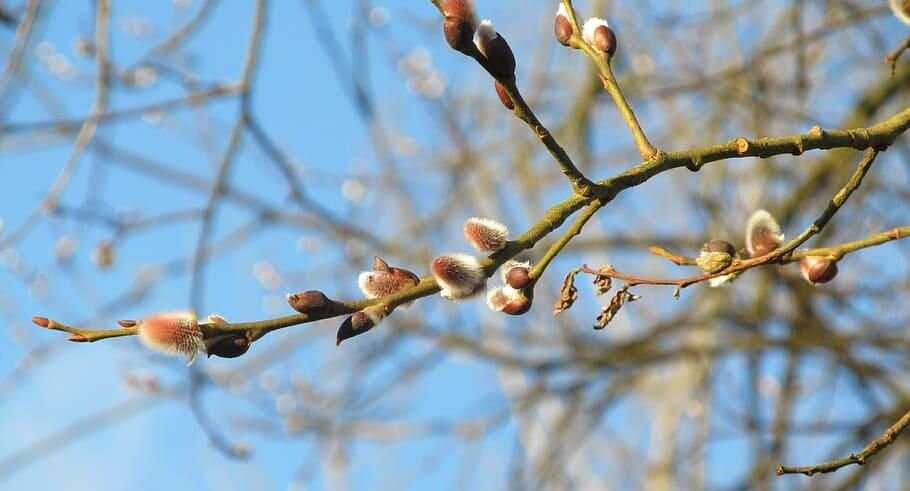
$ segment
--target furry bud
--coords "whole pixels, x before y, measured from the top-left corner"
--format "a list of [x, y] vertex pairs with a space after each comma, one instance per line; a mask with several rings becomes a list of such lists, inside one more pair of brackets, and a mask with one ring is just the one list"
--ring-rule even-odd
[[483, 253], [491, 253], [503, 249], [506, 245], [508, 237], [508, 230], [506, 226], [494, 220], [487, 218], [472, 217], [467, 220], [464, 225], [464, 235], [474, 248]]
[[615, 34], [608, 24], [606, 20], [598, 18], [589, 18], [584, 24], [582, 32], [582, 36], [585, 42], [599, 51], [603, 52], [612, 57], [616, 50], [617, 42]]
[[503, 286], [489, 289], [487, 293], [486, 301], [490, 309], [512, 315], [521, 315], [525, 313], [531, 308], [532, 300], [521, 291], [508, 286]]
[[336, 346], [341, 344], [342, 341], [357, 336], [366, 332], [379, 325], [385, 316], [385, 312], [382, 306], [372, 306], [355, 313], [347, 318], [338, 329], [336, 336]]
[[710, 241], [704, 245], [700, 254], [696, 260], [696, 264], [705, 272], [711, 274], [719, 272], [730, 266], [736, 254], [735, 248], [728, 242], [716, 239]]
[[828, 258], [820, 256], [807, 256], [800, 261], [799, 265], [803, 278], [813, 286], [829, 282], [835, 278], [838, 272], [837, 262]]
[[215, 356], [226, 358], [236, 358], [246, 353], [250, 346], [249, 340], [244, 335], [238, 334], [231, 334], [229, 335], [217, 336], [204, 341], [205, 350], [208, 357]]
[[750, 217], [747, 223], [745, 240], [747, 250], [752, 258], [763, 256], [780, 247], [785, 239], [777, 222], [771, 214], [765, 210], [760, 209], [754, 212]]
[[197, 353], [202, 346], [202, 333], [199, 327], [195, 313], [191, 311], [177, 311], [149, 315], [138, 322], [139, 339], [146, 347], [167, 355], [186, 355], [188, 365], [194, 361]]
[[559, 43], [565, 46], [569, 46], [569, 41], [574, 31], [566, 10], [564, 5], [560, 3], [555, 19], [554, 28], [554, 34]]
[[516, 65], [516, 61], [513, 53], [510, 47], [506, 41], [495, 29], [490, 20], [483, 20], [478, 27], [474, 41], [480, 53], [486, 57], [489, 62], [490, 69], [497, 78], [514, 78]]
[[514, 110], [514, 104], [511, 98], [504, 87], [497, 79], [494, 83], [495, 90], [500, 101], [506, 109], [510, 110]]
[[910, 26], [910, 0], [890, 0], [890, 6], [895, 16], [902, 22]]
[[310, 290], [304, 292], [287, 295], [287, 302], [293, 309], [303, 314], [316, 315], [323, 314], [330, 310], [332, 303], [321, 291], [315, 290]]
[[441, 289], [441, 296], [450, 300], [456, 300], [465, 299], [475, 295], [483, 289], [486, 282], [486, 278], [483, 269], [475, 257], [465, 254], [447, 254], [435, 258], [432, 262], [430, 268], [433, 275]]
[[358, 278], [358, 285], [362, 292], [369, 298], [379, 298], [395, 294], [407, 288], [419, 284], [420, 278], [412, 272], [401, 268], [391, 267], [381, 258], [376, 256], [374, 262], [373, 271], [362, 272]]

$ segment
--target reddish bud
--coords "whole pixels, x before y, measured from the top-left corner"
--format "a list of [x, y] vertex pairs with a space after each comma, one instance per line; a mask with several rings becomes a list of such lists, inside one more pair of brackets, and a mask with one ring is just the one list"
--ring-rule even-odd
[[532, 282], [529, 269], [529, 264], [516, 261], [509, 261], [503, 266], [504, 274], [504, 281], [511, 287], [518, 290], [528, 287]]
[[205, 349], [208, 357], [211, 357], [212, 355], [224, 358], [236, 358], [246, 353], [251, 345], [245, 335], [235, 334], [219, 336], [204, 340]]
[[531, 306], [531, 299], [522, 292], [511, 287], [507, 286], [492, 288], [488, 290], [486, 300], [488, 305], [492, 310], [505, 313], [511, 315], [521, 315], [527, 312]]
[[68, 341], [81, 343], [84, 342], [88, 342], [89, 340], [84, 335], [78, 334], [71, 334], [67, 339]]
[[476, 48], [473, 43], [473, 38], [475, 33], [473, 23], [461, 17], [451, 16], [444, 16], [443, 24], [444, 36], [448, 43], [453, 49], [469, 56], [474, 53]]
[[478, 49], [488, 61], [490, 69], [497, 78], [514, 78], [516, 63], [514, 55], [510, 47], [506, 41], [495, 29], [490, 20], [483, 20], [477, 28], [475, 43]]
[[202, 346], [202, 333], [197, 322], [195, 313], [188, 311], [178, 311], [153, 314], [146, 317], [139, 321], [138, 326], [140, 340], [146, 347], [164, 354], [173, 355], [186, 355], [188, 365], [195, 360], [196, 354]]
[[430, 268], [433, 275], [441, 289], [440, 295], [450, 300], [466, 299], [481, 292], [486, 282], [486, 278], [483, 269], [475, 257], [465, 254], [448, 254], [435, 258], [432, 262]]
[[49, 328], [51, 322], [48, 318], [44, 317], [37, 316], [33, 316], [32, 318], [32, 322], [37, 325], [44, 328]]
[[136, 326], [137, 325], [137, 321], [129, 319], [121, 319], [123, 320], [118, 320], [117, 322], [121, 327], [126, 328], [131, 328]]
[[381, 306], [373, 306], [355, 313], [347, 318], [338, 329], [336, 336], [336, 347], [343, 341], [367, 332], [381, 323], [385, 316], [385, 312]]
[[449, 16], [461, 18], [473, 22], [474, 18], [474, 10], [470, 1], [468, 0], [442, 0], [440, 3], [440, 7], [444, 16]]
[[383, 260], [376, 255], [374, 262], [373, 271], [362, 272], [358, 278], [358, 285], [362, 292], [369, 298], [379, 298], [392, 295], [412, 286], [416, 286], [420, 282], [420, 278], [412, 272], [401, 268], [391, 267]]
[[314, 315], [320, 315], [330, 310], [332, 303], [321, 291], [315, 290], [308, 291], [287, 295], [287, 302], [293, 309], [303, 314]]
[[472, 217], [467, 220], [464, 225], [464, 234], [468, 241], [480, 252], [489, 253], [495, 252], [502, 249], [506, 246], [508, 235], [508, 230], [505, 225], [494, 220], [487, 218]]
[[750, 217], [747, 223], [746, 230], [746, 248], [752, 258], [763, 256], [778, 248], [783, 243], [784, 237], [777, 222], [771, 214], [765, 210], [757, 210]]
[[554, 28], [554, 34], [559, 43], [565, 46], [569, 46], [569, 41], [574, 31], [566, 10], [564, 5], [560, 3], [555, 19]]
[[616, 50], [617, 42], [615, 34], [604, 19], [596, 18], [590, 18], [584, 23], [582, 34], [584, 41], [599, 51], [603, 52], [612, 57]]
[[835, 278], [838, 272], [838, 267], [836, 261], [820, 256], [807, 256], [800, 261], [799, 265], [803, 278], [813, 286], [829, 282]]
[[506, 109], [510, 110], [514, 110], [514, 104], [511, 98], [504, 87], [497, 79], [494, 83], [495, 90], [501, 102]]

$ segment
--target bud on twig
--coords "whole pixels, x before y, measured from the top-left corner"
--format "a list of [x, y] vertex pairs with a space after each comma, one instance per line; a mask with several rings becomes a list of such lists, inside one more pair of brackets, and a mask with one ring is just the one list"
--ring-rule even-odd
[[835, 278], [838, 272], [837, 262], [822, 256], [807, 256], [800, 261], [799, 265], [801, 273], [804, 279], [812, 285], [827, 283]]
[[32, 318], [32, 322], [40, 327], [47, 328], [51, 327], [50, 326], [50, 319], [49, 319], [45, 317], [37, 316], [33, 316]]
[[488, 218], [471, 217], [464, 223], [464, 235], [474, 248], [483, 253], [491, 253], [503, 249], [506, 245], [508, 237], [508, 229], [504, 224]]
[[521, 291], [508, 286], [502, 286], [500, 287], [492, 288], [488, 290], [486, 300], [490, 309], [512, 315], [522, 315], [530, 309], [533, 301]]
[[379, 325], [385, 317], [385, 311], [383, 306], [375, 305], [355, 313], [347, 318], [338, 329], [336, 336], [336, 346], [341, 344], [342, 341], [357, 336], [366, 332]]
[[513, 260], [509, 260], [501, 267], [503, 281], [511, 287], [520, 290], [528, 287], [531, 283], [530, 270], [529, 272], [530, 262], [521, 262]]
[[379, 298], [395, 294], [409, 287], [415, 286], [420, 283], [420, 278], [412, 272], [401, 268], [391, 267], [381, 258], [376, 256], [374, 262], [373, 271], [366, 271], [361, 273], [358, 278], [358, 285], [362, 292], [369, 298]]
[[146, 347], [167, 355], [186, 355], [188, 364], [192, 364], [195, 359], [197, 353], [202, 346], [202, 333], [199, 327], [195, 313], [191, 311], [176, 311], [153, 314], [144, 318], [138, 323], [139, 339]]
[[490, 69], [497, 78], [514, 78], [516, 65], [516, 61], [513, 53], [510, 47], [506, 41], [495, 29], [490, 20], [483, 20], [478, 27], [476, 32], [475, 43], [479, 51], [488, 60]]
[[494, 84], [495, 90], [499, 99], [505, 108], [509, 110], [514, 110], [514, 104], [511, 98], [507, 92], [505, 88], [498, 80], [494, 80]]
[[475, 28], [476, 22], [472, 6], [468, 0], [443, 0], [440, 4], [444, 17], [443, 25], [445, 38], [450, 46], [454, 49], [467, 55], [471, 55], [474, 51], [473, 39], [475, 32]]
[[439, 256], [432, 261], [430, 268], [434, 277], [441, 288], [441, 296], [450, 300], [457, 300], [469, 298], [479, 293], [484, 287], [486, 279], [483, 269], [476, 258], [470, 255], [457, 253]]
[[715, 239], [704, 244], [700, 254], [696, 260], [696, 264], [705, 272], [711, 274], [719, 272], [730, 266], [736, 254], [736, 251], [733, 245], [726, 241]]
[[607, 54], [608, 57], [613, 57], [617, 47], [617, 42], [615, 34], [608, 24], [606, 20], [594, 17], [587, 20], [583, 26], [582, 35], [584, 41], [597, 50]]
[[131, 328], [136, 326], [137, 325], [137, 321], [130, 319], [122, 319], [117, 321], [117, 322], [121, 327], [126, 328]]
[[569, 46], [569, 41], [574, 31], [571, 23], [568, 17], [568, 13], [562, 3], [560, 3], [555, 19], [554, 28], [554, 33], [556, 38], [559, 43], [565, 46]]
[[321, 291], [315, 290], [308, 291], [287, 295], [287, 302], [293, 309], [303, 314], [314, 315], [318, 315], [326, 313], [331, 307], [332, 303]]
[[228, 335], [216, 336], [212, 338], [204, 340], [205, 351], [208, 357], [215, 356], [226, 358], [236, 358], [246, 353], [250, 346], [249, 340], [243, 334], [230, 334]]
[[754, 212], [750, 217], [747, 223], [746, 230], [746, 248], [752, 258], [763, 256], [780, 247], [785, 239], [777, 222], [771, 214], [765, 210], [761, 209]]

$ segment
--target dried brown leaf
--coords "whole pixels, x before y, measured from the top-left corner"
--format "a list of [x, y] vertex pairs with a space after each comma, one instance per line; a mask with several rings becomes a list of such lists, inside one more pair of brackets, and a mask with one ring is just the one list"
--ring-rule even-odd
[[573, 305], [577, 298], [577, 289], [574, 284], [575, 275], [581, 270], [577, 268], [570, 271], [566, 276], [562, 284], [560, 291], [560, 296], [555, 305], [553, 310], [554, 316], [568, 309]]
[[619, 289], [613, 297], [610, 302], [604, 305], [595, 321], [594, 329], [599, 330], [603, 329], [609, 324], [625, 303], [635, 301], [641, 298], [639, 295], [635, 295], [629, 292], [629, 284]]

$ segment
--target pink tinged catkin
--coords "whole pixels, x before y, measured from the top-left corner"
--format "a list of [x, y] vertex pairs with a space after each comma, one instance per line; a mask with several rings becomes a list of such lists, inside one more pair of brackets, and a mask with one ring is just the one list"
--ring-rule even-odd
[[508, 238], [508, 229], [504, 224], [488, 218], [475, 217], [471, 217], [464, 223], [464, 235], [474, 248], [483, 253], [492, 253], [501, 250], [506, 246]]
[[174, 356], [186, 356], [188, 365], [192, 364], [198, 352], [203, 346], [203, 337], [195, 313], [188, 311], [175, 311], [149, 315], [138, 322], [139, 340], [148, 348], [163, 354]]
[[761, 209], [754, 212], [747, 221], [745, 241], [747, 250], [752, 258], [763, 256], [778, 248], [784, 242], [784, 236], [779, 225], [773, 216], [766, 210]]
[[433, 275], [441, 289], [440, 293], [442, 297], [451, 300], [457, 300], [469, 298], [481, 292], [486, 284], [486, 277], [483, 269], [476, 258], [470, 255], [456, 253], [439, 256], [432, 261], [430, 268]]

